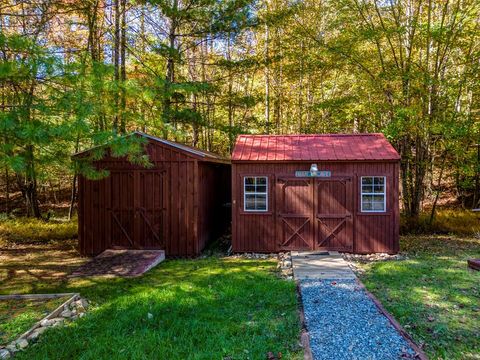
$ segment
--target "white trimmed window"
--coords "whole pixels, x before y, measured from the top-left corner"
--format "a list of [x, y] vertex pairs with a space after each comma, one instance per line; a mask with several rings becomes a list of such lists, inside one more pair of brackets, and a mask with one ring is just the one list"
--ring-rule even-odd
[[365, 176], [361, 178], [361, 212], [386, 212], [386, 178], [383, 176]]
[[263, 212], [268, 211], [268, 178], [265, 176], [260, 176], [256, 177], [244, 177], [244, 211], [259, 211]]

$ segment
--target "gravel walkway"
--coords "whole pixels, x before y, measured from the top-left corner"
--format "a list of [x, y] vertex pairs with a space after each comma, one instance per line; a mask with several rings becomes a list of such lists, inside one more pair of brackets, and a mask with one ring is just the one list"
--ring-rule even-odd
[[415, 353], [406, 341], [396, 330], [357, 283], [353, 279], [335, 280], [301, 280], [300, 285], [307, 328], [310, 336], [310, 344], [314, 359], [318, 360], [323, 359], [347, 360], [362, 359], [410, 359], [415, 357]]

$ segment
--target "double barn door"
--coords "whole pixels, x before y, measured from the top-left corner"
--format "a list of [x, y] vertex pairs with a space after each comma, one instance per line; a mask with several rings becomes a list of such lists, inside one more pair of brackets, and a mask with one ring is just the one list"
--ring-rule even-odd
[[277, 214], [278, 248], [283, 251], [294, 250], [324, 250], [353, 251], [353, 218], [352, 214], [353, 204], [353, 186], [351, 176], [343, 177], [315, 178], [278, 177], [276, 184]]
[[109, 177], [110, 189], [107, 193], [106, 221], [107, 233], [111, 236], [110, 243], [113, 248], [156, 249], [164, 249], [164, 235], [166, 201], [165, 190], [166, 192], [165, 172], [153, 171], [138, 171], [118, 172], [112, 171]]

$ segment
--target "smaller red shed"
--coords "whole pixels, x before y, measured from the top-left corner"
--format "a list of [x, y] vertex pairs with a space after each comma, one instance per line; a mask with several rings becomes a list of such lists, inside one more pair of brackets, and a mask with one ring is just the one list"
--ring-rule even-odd
[[385, 252], [396, 253], [399, 248], [399, 168], [400, 156], [383, 134], [366, 134], [279, 135], [239, 135], [232, 156], [232, 245], [235, 252], [273, 252], [293, 250], [333, 250], [357, 253]]
[[[221, 233], [230, 222], [230, 215], [225, 206], [230, 200], [230, 161], [212, 153], [138, 132], [132, 135], [146, 138], [145, 150], [154, 166], [147, 169], [130, 163], [125, 157], [120, 158], [108, 155], [94, 163], [98, 168], [109, 170], [109, 176], [100, 180], [91, 180], [84, 177], [79, 178], [78, 210], [79, 218], [79, 248], [83, 255], [96, 255], [109, 248], [144, 249], [164, 249], [167, 256], [197, 256], [208, 242]], [[87, 151], [74, 156], [82, 156]]]

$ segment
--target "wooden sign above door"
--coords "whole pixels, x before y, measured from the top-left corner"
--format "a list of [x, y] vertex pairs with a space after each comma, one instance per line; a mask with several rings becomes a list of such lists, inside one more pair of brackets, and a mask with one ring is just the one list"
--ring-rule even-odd
[[295, 171], [295, 177], [331, 177], [331, 171], [329, 171], [323, 170], [325, 171]]

